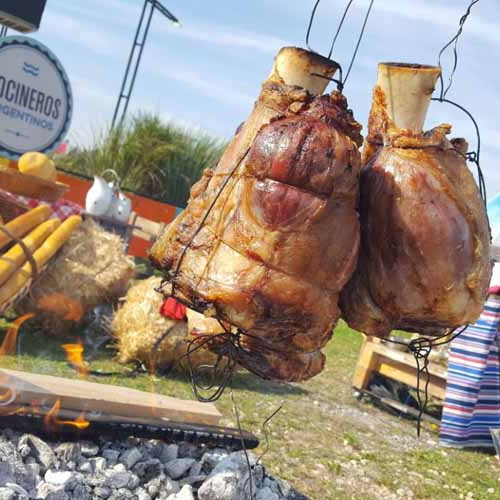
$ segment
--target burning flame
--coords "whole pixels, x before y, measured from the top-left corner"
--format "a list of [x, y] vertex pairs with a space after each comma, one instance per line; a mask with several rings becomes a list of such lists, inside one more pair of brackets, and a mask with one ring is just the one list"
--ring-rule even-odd
[[62, 349], [66, 352], [66, 358], [68, 362], [74, 366], [78, 374], [83, 377], [87, 377], [89, 371], [87, 366], [83, 358], [84, 347], [81, 343], [73, 344], [61, 344]]
[[[13, 323], [12, 326], [8, 329], [0, 346], [0, 357], [15, 354], [18, 334], [20, 327], [28, 320], [36, 316], [32, 313], [31, 313], [18, 317]], [[4, 390], [4, 392], [0, 393], [0, 415], [11, 415], [23, 410], [22, 407], [13, 409], [9, 406], [16, 401], [17, 393], [15, 387], [10, 387], [8, 382], [9, 376], [5, 374], [0, 374], [0, 384]]]
[[6, 406], [10, 404], [14, 401], [16, 397], [16, 393], [13, 389], [7, 388], [3, 394], [0, 394], [0, 406]]
[[53, 406], [45, 416], [44, 419], [44, 423], [47, 430], [52, 431], [57, 430], [58, 427], [66, 425], [74, 427], [81, 430], [85, 429], [89, 427], [90, 423], [89, 421], [85, 419], [85, 415], [83, 411], [75, 420], [67, 420], [59, 419], [58, 415], [60, 412], [60, 399], [57, 399]]
[[17, 338], [18, 332], [23, 323], [28, 320], [35, 316], [33, 313], [29, 313], [18, 318], [14, 321], [12, 325], [8, 330], [0, 346], [0, 356], [7, 355], [11, 355], [15, 353], [16, 349]]
[[39, 299], [36, 307], [42, 311], [50, 312], [55, 314], [66, 320], [76, 321], [74, 322], [80, 321], [84, 314], [83, 308], [80, 302], [61, 293], [57, 292], [47, 295]]
[[5, 392], [0, 394], [0, 407], [4, 407], [9, 405], [15, 401], [17, 394], [15, 389], [9, 387], [8, 381], [9, 377], [8, 375], [2, 373], [0, 376], [0, 385], [5, 388]]

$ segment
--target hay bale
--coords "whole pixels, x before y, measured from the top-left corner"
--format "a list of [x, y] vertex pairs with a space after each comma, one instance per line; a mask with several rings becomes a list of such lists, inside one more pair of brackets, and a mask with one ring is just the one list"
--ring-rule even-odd
[[125, 254], [123, 241], [118, 235], [108, 232], [93, 220], [87, 218], [72, 235], [46, 271], [33, 286], [29, 294], [16, 308], [20, 313], [35, 312], [42, 326], [49, 334], [60, 335], [76, 327], [90, 310], [100, 304], [115, 304], [119, 298], [124, 296], [134, 275], [134, 259]]
[[[186, 321], [176, 321], [166, 318], [160, 314], [160, 308], [163, 301], [163, 296], [154, 290], [161, 284], [161, 277], [151, 277], [132, 286], [126, 296], [123, 306], [116, 312], [112, 325], [112, 332], [115, 338], [118, 351], [118, 361], [123, 362], [138, 360], [151, 367], [151, 356], [153, 348], [156, 342], [167, 330], [172, 329], [168, 336], [162, 342], [154, 361], [157, 367], [173, 366], [182, 370], [183, 366], [173, 363], [186, 353], [188, 346], [188, 330]], [[205, 349], [199, 349], [190, 356], [193, 365], [214, 363], [216, 359], [215, 355]], [[187, 366], [184, 361], [183, 365]]]

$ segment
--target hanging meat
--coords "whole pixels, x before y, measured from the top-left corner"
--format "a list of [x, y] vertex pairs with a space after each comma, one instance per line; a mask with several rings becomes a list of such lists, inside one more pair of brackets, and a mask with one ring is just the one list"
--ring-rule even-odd
[[[338, 67], [332, 61], [316, 54], [295, 48], [284, 48], [279, 52], [269, 78], [264, 82], [261, 93], [248, 120], [239, 130], [215, 169], [207, 169], [198, 183], [193, 186], [188, 206], [157, 241], [151, 252], [153, 262], [165, 272], [170, 285], [165, 292], [174, 294], [191, 308], [221, 319], [226, 326], [239, 334], [234, 355], [238, 363], [263, 377], [284, 380], [304, 380], [320, 372], [324, 364], [324, 356], [320, 350], [331, 337], [333, 328], [339, 316], [338, 295], [354, 270], [359, 250], [359, 223], [356, 209], [360, 163], [361, 127], [354, 119], [343, 94], [320, 95]], [[222, 349], [220, 340], [215, 338], [209, 347], [215, 351]]]
[[433, 336], [442, 333], [444, 329], [474, 323], [483, 308], [491, 273], [489, 246], [490, 236], [485, 207], [473, 177], [466, 164], [467, 143], [462, 139], [447, 140], [452, 126], [445, 124], [423, 133], [422, 129], [428, 105], [440, 70], [436, 67], [388, 63], [380, 65], [369, 121], [369, 129], [363, 152], [363, 160], [366, 164], [361, 173], [360, 186], [361, 248], [357, 270], [342, 293], [340, 303], [343, 316], [351, 327], [370, 335], [385, 337], [395, 328]]

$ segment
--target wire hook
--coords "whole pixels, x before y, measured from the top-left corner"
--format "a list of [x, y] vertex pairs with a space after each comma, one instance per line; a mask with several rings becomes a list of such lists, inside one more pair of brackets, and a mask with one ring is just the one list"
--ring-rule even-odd
[[[368, 7], [357, 42], [346, 73], [344, 79], [342, 76], [342, 67], [338, 62], [340, 76], [339, 80], [315, 74], [312, 76], [319, 76], [330, 80], [336, 83], [339, 91], [342, 91], [353, 66], [355, 60], [361, 43], [368, 20], [374, 1], [375, 0], [371, 0]], [[331, 60], [335, 44], [339, 35], [350, 8], [354, 0], [349, 0], [343, 13], [332, 41], [327, 58]], [[316, 0], [311, 13], [306, 32], [305, 44], [309, 51], [316, 53], [319, 53], [312, 48], [311, 48], [309, 40], [313, 23], [317, 9], [321, 0]]]

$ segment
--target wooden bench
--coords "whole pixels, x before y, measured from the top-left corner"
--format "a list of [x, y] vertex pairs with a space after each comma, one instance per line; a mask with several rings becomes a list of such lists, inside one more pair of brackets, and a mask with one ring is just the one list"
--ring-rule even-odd
[[[398, 350], [387, 343], [375, 337], [365, 337], [358, 359], [353, 379], [353, 388], [359, 391], [366, 390], [369, 384], [372, 375], [376, 373], [397, 381], [401, 382], [413, 388], [417, 388], [417, 368], [415, 358], [411, 353]], [[443, 366], [429, 360], [428, 369], [430, 376], [428, 388], [428, 394], [444, 401], [445, 396], [447, 373], [447, 369]], [[421, 385], [421, 390], [425, 382], [425, 380]]]

